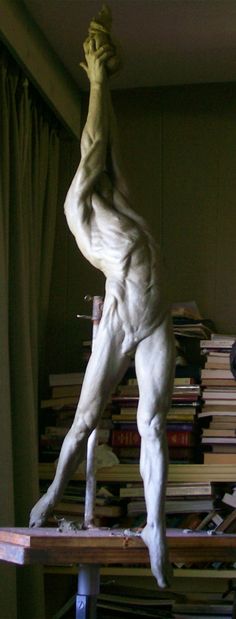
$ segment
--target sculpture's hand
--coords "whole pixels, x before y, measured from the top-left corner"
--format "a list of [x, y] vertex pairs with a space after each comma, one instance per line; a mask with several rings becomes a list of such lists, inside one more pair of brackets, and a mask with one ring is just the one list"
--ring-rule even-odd
[[84, 44], [84, 48], [86, 63], [83, 62], [79, 64], [86, 72], [91, 83], [97, 83], [101, 84], [106, 78], [107, 74], [106, 69], [106, 64], [108, 60], [114, 56], [114, 48], [109, 44], [105, 44], [98, 48], [97, 50], [95, 41], [93, 37], [88, 37]]

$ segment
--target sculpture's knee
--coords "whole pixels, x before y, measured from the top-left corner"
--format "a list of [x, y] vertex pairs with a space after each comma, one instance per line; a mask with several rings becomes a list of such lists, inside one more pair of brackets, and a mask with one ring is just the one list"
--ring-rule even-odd
[[71, 439], [76, 443], [79, 445], [82, 441], [87, 441], [91, 432], [93, 429], [92, 425], [88, 424], [84, 416], [82, 415], [81, 415], [77, 418], [75, 418], [70, 430]]
[[159, 440], [161, 440], [165, 433], [165, 418], [161, 416], [157, 415], [150, 419], [146, 419], [139, 414], [137, 421], [138, 428], [141, 438], [149, 442]]

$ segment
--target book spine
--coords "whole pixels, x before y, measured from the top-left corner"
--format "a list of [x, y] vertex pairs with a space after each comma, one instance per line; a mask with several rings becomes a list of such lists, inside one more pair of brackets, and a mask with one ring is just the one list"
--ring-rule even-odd
[[139, 446], [141, 441], [140, 435], [139, 434], [137, 430], [130, 430], [126, 429], [128, 430], [113, 430], [112, 432], [111, 439], [111, 443], [113, 447], [135, 446]]
[[[141, 441], [140, 435], [137, 430], [130, 430], [126, 429], [123, 430], [112, 430], [111, 441], [113, 447], [130, 446], [139, 446]], [[167, 433], [167, 438], [168, 446], [175, 446], [184, 447], [191, 446], [193, 442], [193, 435], [191, 431], [187, 430], [182, 430], [178, 431], [168, 430]]]
[[167, 423], [167, 427], [166, 428], [168, 434], [170, 431], [175, 432], [192, 432], [194, 431], [196, 426], [194, 423], [190, 422], [184, 423], [181, 421], [179, 422], [177, 422]]
[[49, 386], [53, 387], [57, 386], [61, 386], [79, 384], [81, 385], [83, 381], [84, 377], [84, 372], [80, 372], [78, 373], [54, 374], [50, 374], [49, 377]]
[[52, 387], [51, 394], [52, 398], [75, 397], [79, 396], [81, 392], [81, 384], [76, 384], [72, 385], [58, 386]]
[[181, 447], [182, 446], [184, 447], [191, 446], [193, 442], [193, 434], [192, 432], [188, 430], [184, 430], [176, 431], [168, 430], [167, 433], [167, 438], [168, 446], [173, 446], [173, 447], [177, 446]]
[[[194, 377], [187, 376], [179, 377], [175, 376], [174, 379], [174, 386], [183, 386], [196, 385], [196, 381]], [[138, 386], [138, 383], [137, 378], [130, 378], [128, 381], [128, 385], [137, 386]]]
[[179, 461], [186, 462], [193, 462], [195, 455], [194, 447], [184, 446], [178, 446], [174, 445], [176, 446], [168, 446], [169, 452], [169, 456], [170, 462], [181, 462]]

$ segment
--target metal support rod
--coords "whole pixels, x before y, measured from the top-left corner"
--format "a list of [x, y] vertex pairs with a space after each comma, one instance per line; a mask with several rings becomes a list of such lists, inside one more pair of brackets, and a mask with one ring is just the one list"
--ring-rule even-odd
[[[84, 522], [84, 527], [86, 528], [94, 526], [94, 518], [96, 494], [96, 450], [98, 439], [98, 427], [96, 427], [91, 434], [88, 440], [87, 447], [86, 481], [85, 499]], [[86, 301], [93, 301], [92, 316], [78, 316], [78, 317], [91, 319], [93, 324], [92, 339], [92, 350], [96, 338], [98, 329], [102, 314], [103, 302], [103, 298], [100, 296], [96, 296], [92, 297], [88, 295], [85, 298]]]
[[97, 614], [96, 609], [97, 595], [99, 594], [100, 584], [100, 580], [99, 565], [95, 564], [84, 564], [80, 566], [78, 578], [78, 589], [76, 597], [76, 619], [96, 619]]

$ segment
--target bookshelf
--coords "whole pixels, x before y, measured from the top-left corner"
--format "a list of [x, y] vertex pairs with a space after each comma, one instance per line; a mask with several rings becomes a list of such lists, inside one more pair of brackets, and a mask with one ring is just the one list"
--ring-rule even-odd
[[[194, 568], [186, 568], [182, 570], [178, 568], [173, 568], [173, 578], [184, 581], [190, 579], [204, 580], [213, 579], [216, 581], [235, 579], [235, 569], [225, 569], [219, 570], [206, 568], [201, 570]], [[100, 575], [105, 577], [140, 578], [153, 579], [151, 571], [149, 567], [113, 566], [101, 566], [100, 571]], [[56, 566], [44, 565], [44, 574], [53, 574], [73, 576], [77, 576], [78, 570], [77, 565], [64, 566]], [[225, 589], [225, 585], [223, 585], [223, 590]]]
[[[170, 464], [168, 479], [171, 482], [202, 482], [206, 481], [215, 482], [236, 482], [234, 465], [226, 465], [182, 464]], [[136, 464], [119, 464], [112, 467], [103, 468], [97, 471], [97, 481], [102, 482], [112, 482], [116, 483], [129, 482], [141, 482], [141, 477], [139, 471], [139, 466]], [[55, 466], [51, 463], [39, 463], [39, 476], [40, 480], [51, 480], [55, 472]], [[76, 472], [72, 479], [76, 481], [84, 481], [86, 476], [81, 472]]]

